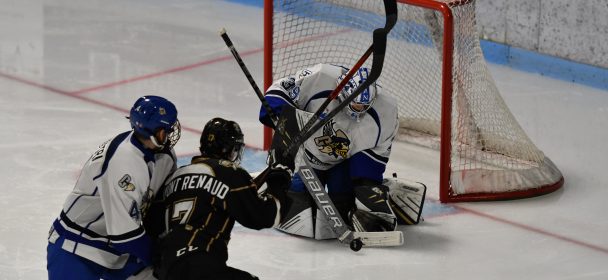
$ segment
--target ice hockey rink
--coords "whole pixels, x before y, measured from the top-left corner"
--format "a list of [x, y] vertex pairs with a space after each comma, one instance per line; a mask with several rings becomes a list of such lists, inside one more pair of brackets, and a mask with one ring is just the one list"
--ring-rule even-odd
[[[150, 94], [164, 96], [176, 104], [183, 129], [176, 151], [182, 165], [197, 151], [200, 130], [208, 119], [218, 116], [235, 120], [243, 127], [248, 148], [244, 164], [250, 171], [259, 171], [264, 167], [265, 153], [259, 149], [262, 145], [262, 127], [257, 118], [260, 103], [217, 32], [222, 26], [226, 29], [258, 83], [262, 85], [262, 8], [216, 0], [0, 0], [0, 118], [2, 122], [0, 142], [2, 190], [0, 194], [0, 279], [45, 279], [47, 234], [49, 227], [58, 214], [84, 163], [100, 143], [130, 128], [125, 116], [137, 97]], [[436, 170], [413, 171], [405, 165], [413, 161], [432, 167], [437, 165], [438, 155], [422, 152], [416, 157], [398, 143], [394, 145], [387, 173], [397, 172], [400, 176], [425, 182], [429, 187], [421, 225], [399, 227], [405, 234], [405, 246], [390, 248], [366, 248], [356, 253], [334, 240], [316, 241], [289, 236], [272, 229], [256, 231], [236, 225], [229, 248], [229, 265], [248, 271], [265, 279], [608, 279], [608, 171], [608, 91], [512, 69], [505, 66], [490, 64], [490, 69], [506, 102], [521, 125], [535, 143], [562, 171], [566, 182], [560, 190], [540, 197], [511, 201], [445, 204], [438, 203], [438, 176]]]

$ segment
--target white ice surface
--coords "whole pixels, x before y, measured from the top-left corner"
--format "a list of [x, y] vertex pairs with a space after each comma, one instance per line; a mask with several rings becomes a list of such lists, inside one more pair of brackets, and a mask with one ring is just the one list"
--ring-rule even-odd
[[[124, 116], [137, 97], [146, 94], [163, 95], [176, 103], [184, 130], [182, 138], [176, 149], [182, 163], [197, 150], [199, 132], [206, 121], [215, 115], [237, 120], [244, 129], [249, 147], [261, 147], [261, 126], [257, 120], [259, 102], [216, 31], [225, 26], [259, 84], [262, 80], [262, 9], [219, 1], [167, 0], [85, 0], [0, 0], [0, 142], [2, 191], [0, 195], [0, 279], [46, 279], [46, 240], [48, 228], [59, 212], [65, 197], [72, 188], [82, 165], [101, 142], [129, 128]], [[549, 195], [525, 200], [444, 205], [437, 203], [437, 155], [396, 144], [388, 169], [402, 176], [423, 181], [429, 186], [424, 222], [418, 226], [400, 228], [405, 232], [405, 247], [385, 249], [367, 249], [354, 253], [335, 241], [315, 241], [288, 236], [274, 230], [253, 231], [237, 226], [232, 235], [229, 264], [268, 279], [608, 279], [608, 205], [605, 201], [608, 196], [608, 92], [493, 65], [489, 65], [498, 86], [515, 116], [531, 138], [559, 167], [566, 180], [563, 189]], [[263, 152], [251, 152], [248, 166], [254, 171], [261, 166]], [[411, 169], [406, 163], [416, 161], [427, 169]]]

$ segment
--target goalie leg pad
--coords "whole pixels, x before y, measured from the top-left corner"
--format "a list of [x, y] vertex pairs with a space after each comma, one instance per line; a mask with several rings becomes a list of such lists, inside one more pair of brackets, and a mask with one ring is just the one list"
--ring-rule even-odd
[[350, 214], [350, 218], [356, 231], [368, 231], [372, 232], [383, 231], [391, 231], [395, 230], [397, 224], [395, 215], [389, 206], [388, 195], [388, 187], [381, 185], [370, 186], [368, 185], [363, 185], [354, 187], [356, 200], [355, 201], [357, 209]]
[[291, 207], [285, 216], [277, 227], [278, 230], [291, 234], [311, 238], [318, 240], [331, 239], [337, 238], [326, 218], [322, 211], [319, 211], [314, 204], [310, 196], [307, 192], [298, 192], [288, 191], [287, 195], [292, 201]]
[[418, 224], [420, 220], [425, 198], [427, 188], [424, 184], [407, 180], [395, 178], [385, 178], [382, 183], [389, 188], [390, 197], [389, 202], [392, 209], [396, 215], [398, 223], [402, 225], [411, 225]]
[[314, 224], [313, 226], [314, 219], [313, 204], [309, 194], [305, 192], [299, 192], [287, 191], [287, 197], [291, 198], [292, 202], [291, 206], [287, 213], [277, 227], [277, 229], [287, 233], [312, 238], [314, 238]]

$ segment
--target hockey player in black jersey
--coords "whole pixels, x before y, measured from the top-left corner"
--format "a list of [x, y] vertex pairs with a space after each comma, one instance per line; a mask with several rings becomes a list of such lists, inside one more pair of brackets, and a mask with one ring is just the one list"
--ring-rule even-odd
[[213, 118], [205, 126], [200, 139], [200, 156], [192, 157], [191, 164], [180, 168], [168, 179], [162, 194], [165, 211], [157, 220], [166, 219], [168, 227], [160, 240], [160, 263], [157, 268], [159, 279], [259, 279], [249, 273], [227, 266], [229, 239], [235, 221], [246, 227], [254, 229], [269, 228], [278, 225], [282, 214], [289, 208], [286, 193], [290, 179], [291, 170], [279, 164], [270, 168], [261, 181], [267, 184], [266, 192], [258, 195], [259, 183], [255, 183], [247, 171], [238, 166], [243, 149], [243, 135], [237, 123], [219, 118]]

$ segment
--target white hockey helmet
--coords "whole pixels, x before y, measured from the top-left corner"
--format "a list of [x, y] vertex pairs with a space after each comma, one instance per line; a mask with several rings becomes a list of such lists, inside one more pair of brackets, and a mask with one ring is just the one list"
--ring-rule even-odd
[[[371, 108], [378, 94], [378, 87], [375, 82], [367, 88], [351, 101], [349, 105], [345, 107], [346, 109], [346, 113], [353, 119], [358, 121], [362, 117], [365, 112]], [[369, 72], [369, 68], [362, 67], [352, 77], [343, 88], [338, 97], [340, 101], [343, 101], [356, 91], [359, 85], [364, 83], [367, 79]], [[346, 73], [337, 78], [337, 85], [346, 77]]]

